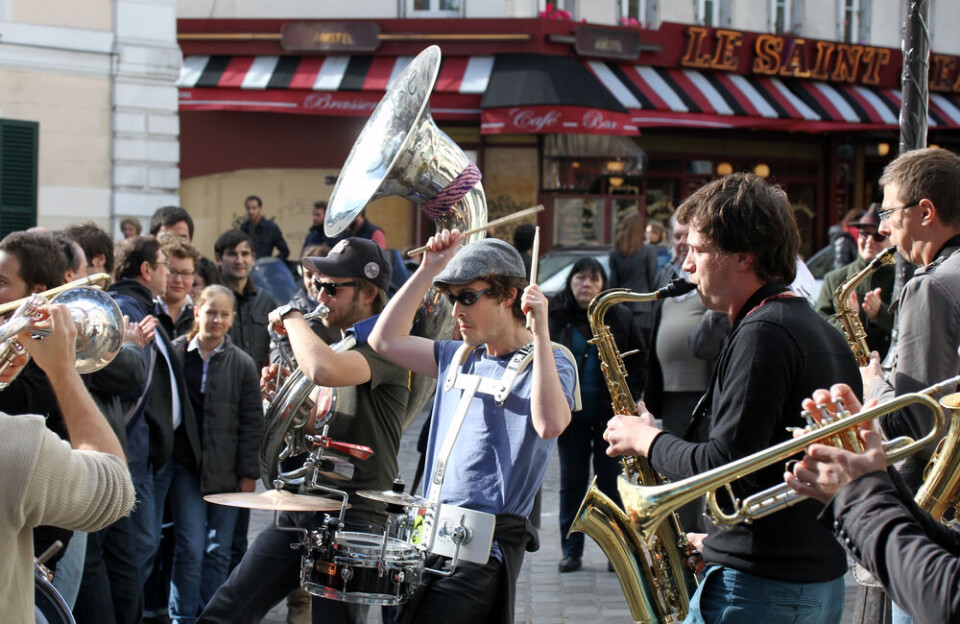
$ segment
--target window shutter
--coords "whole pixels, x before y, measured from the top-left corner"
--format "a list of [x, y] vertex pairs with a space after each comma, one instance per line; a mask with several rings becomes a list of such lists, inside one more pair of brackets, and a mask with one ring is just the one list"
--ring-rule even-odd
[[6, 120], [0, 119], [0, 239], [13, 231], [24, 230], [37, 225], [37, 174], [39, 126], [37, 122]]

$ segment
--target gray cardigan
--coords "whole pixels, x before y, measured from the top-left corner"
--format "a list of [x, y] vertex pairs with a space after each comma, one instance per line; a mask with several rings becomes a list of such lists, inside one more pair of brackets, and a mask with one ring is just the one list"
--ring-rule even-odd
[[[223, 348], [211, 354], [208, 365], [202, 416], [198, 414], [197, 419], [201, 434], [200, 490], [204, 493], [212, 493], [236, 491], [240, 477], [259, 479], [259, 448], [264, 426], [264, 420], [259, 389], [259, 373], [251, 357], [234, 345], [230, 337], [226, 336]], [[189, 341], [188, 336], [183, 336], [174, 341], [174, 346], [184, 358]]]

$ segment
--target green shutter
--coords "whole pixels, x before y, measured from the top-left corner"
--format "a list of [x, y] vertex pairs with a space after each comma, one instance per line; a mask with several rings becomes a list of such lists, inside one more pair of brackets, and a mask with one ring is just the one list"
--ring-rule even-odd
[[0, 119], [0, 239], [11, 232], [25, 229], [35, 226], [37, 222], [37, 175], [39, 126], [37, 122], [7, 120]]

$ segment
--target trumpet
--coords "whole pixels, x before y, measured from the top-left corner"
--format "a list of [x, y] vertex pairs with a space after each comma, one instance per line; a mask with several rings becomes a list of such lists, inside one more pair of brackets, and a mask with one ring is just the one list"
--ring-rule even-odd
[[[904, 394], [890, 401], [854, 415], [848, 415], [808, 431], [801, 436], [781, 443], [730, 463], [676, 482], [653, 486], [637, 486], [620, 477], [618, 488], [629, 518], [645, 541], [653, 541], [658, 528], [676, 509], [705, 495], [710, 518], [718, 525], [730, 525], [751, 522], [798, 503], [806, 498], [784, 484], [774, 486], [740, 501], [733, 495], [731, 483], [804, 451], [813, 443], [849, 438], [855, 427], [879, 417], [913, 404], [919, 404], [933, 411], [935, 421], [929, 432], [917, 441], [905, 435], [885, 442], [888, 465], [896, 462], [936, 441], [943, 428], [945, 419], [939, 403], [931, 397], [960, 381], [960, 374], [915, 393]], [[720, 488], [725, 488], [735, 506], [732, 512], [723, 511], [716, 499]]]
[[[0, 315], [14, 311], [10, 318], [0, 326], [0, 374], [6, 372], [16, 358], [27, 353], [16, 337], [20, 332], [33, 329], [38, 308], [49, 302], [56, 302], [66, 305], [77, 328], [76, 367], [79, 373], [95, 372], [110, 363], [119, 351], [122, 342], [124, 321], [119, 308], [112, 298], [94, 285], [109, 279], [108, 274], [100, 273], [73, 281], [52, 289], [0, 305]], [[16, 376], [0, 384], [0, 390], [6, 388]], [[34, 338], [41, 338], [45, 335], [39, 331], [30, 331]]]

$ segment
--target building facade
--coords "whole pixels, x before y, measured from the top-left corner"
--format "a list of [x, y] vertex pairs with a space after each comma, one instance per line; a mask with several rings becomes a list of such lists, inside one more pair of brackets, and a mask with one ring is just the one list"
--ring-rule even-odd
[[[439, 44], [445, 57], [430, 105], [435, 122], [481, 166], [492, 218], [541, 202], [549, 208], [541, 218], [545, 244], [610, 244], [621, 216], [633, 210], [664, 221], [687, 195], [709, 180], [732, 171], [751, 170], [783, 185], [793, 201], [808, 255], [824, 244], [827, 228], [848, 210], [878, 199], [877, 177], [897, 149], [903, 3], [896, 0], [621, 0], [562, 1], [555, 4], [525, 0], [362, 0], [336, 5], [308, 2], [265, 3], [190, 0], [179, 3], [178, 39], [185, 59], [180, 79], [182, 202], [197, 218], [199, 230], [211, 238], [241, 217], [244, 196], [263, 196], [266, 215], [277, 219], [295, 251], [303, 241], [313, 201], [327, 198], [353, 142], [393, 77], [426, 45]], [[960, 18], [960, 3], [932, 0], [930, 142], [953, 149], [960, 147], [960, 43], [941, 26]], [[387, 231], [389, 245], [401, 248], [421, 242], [433, 229], [407, 201], [393, 199], [372, 203], [367, 215]]]
[[3, 233], [37, 224], [53, 228], [89, 219], [117, 233], [117, 224], [125, 215], [147, 219], [157, 206], [179, 202], [179, 126], [176, 81], [182, 61], [176, 39], [176, 0], [92, 0], [81, 3], [58, 0], [0, 0], [0, 229]]

